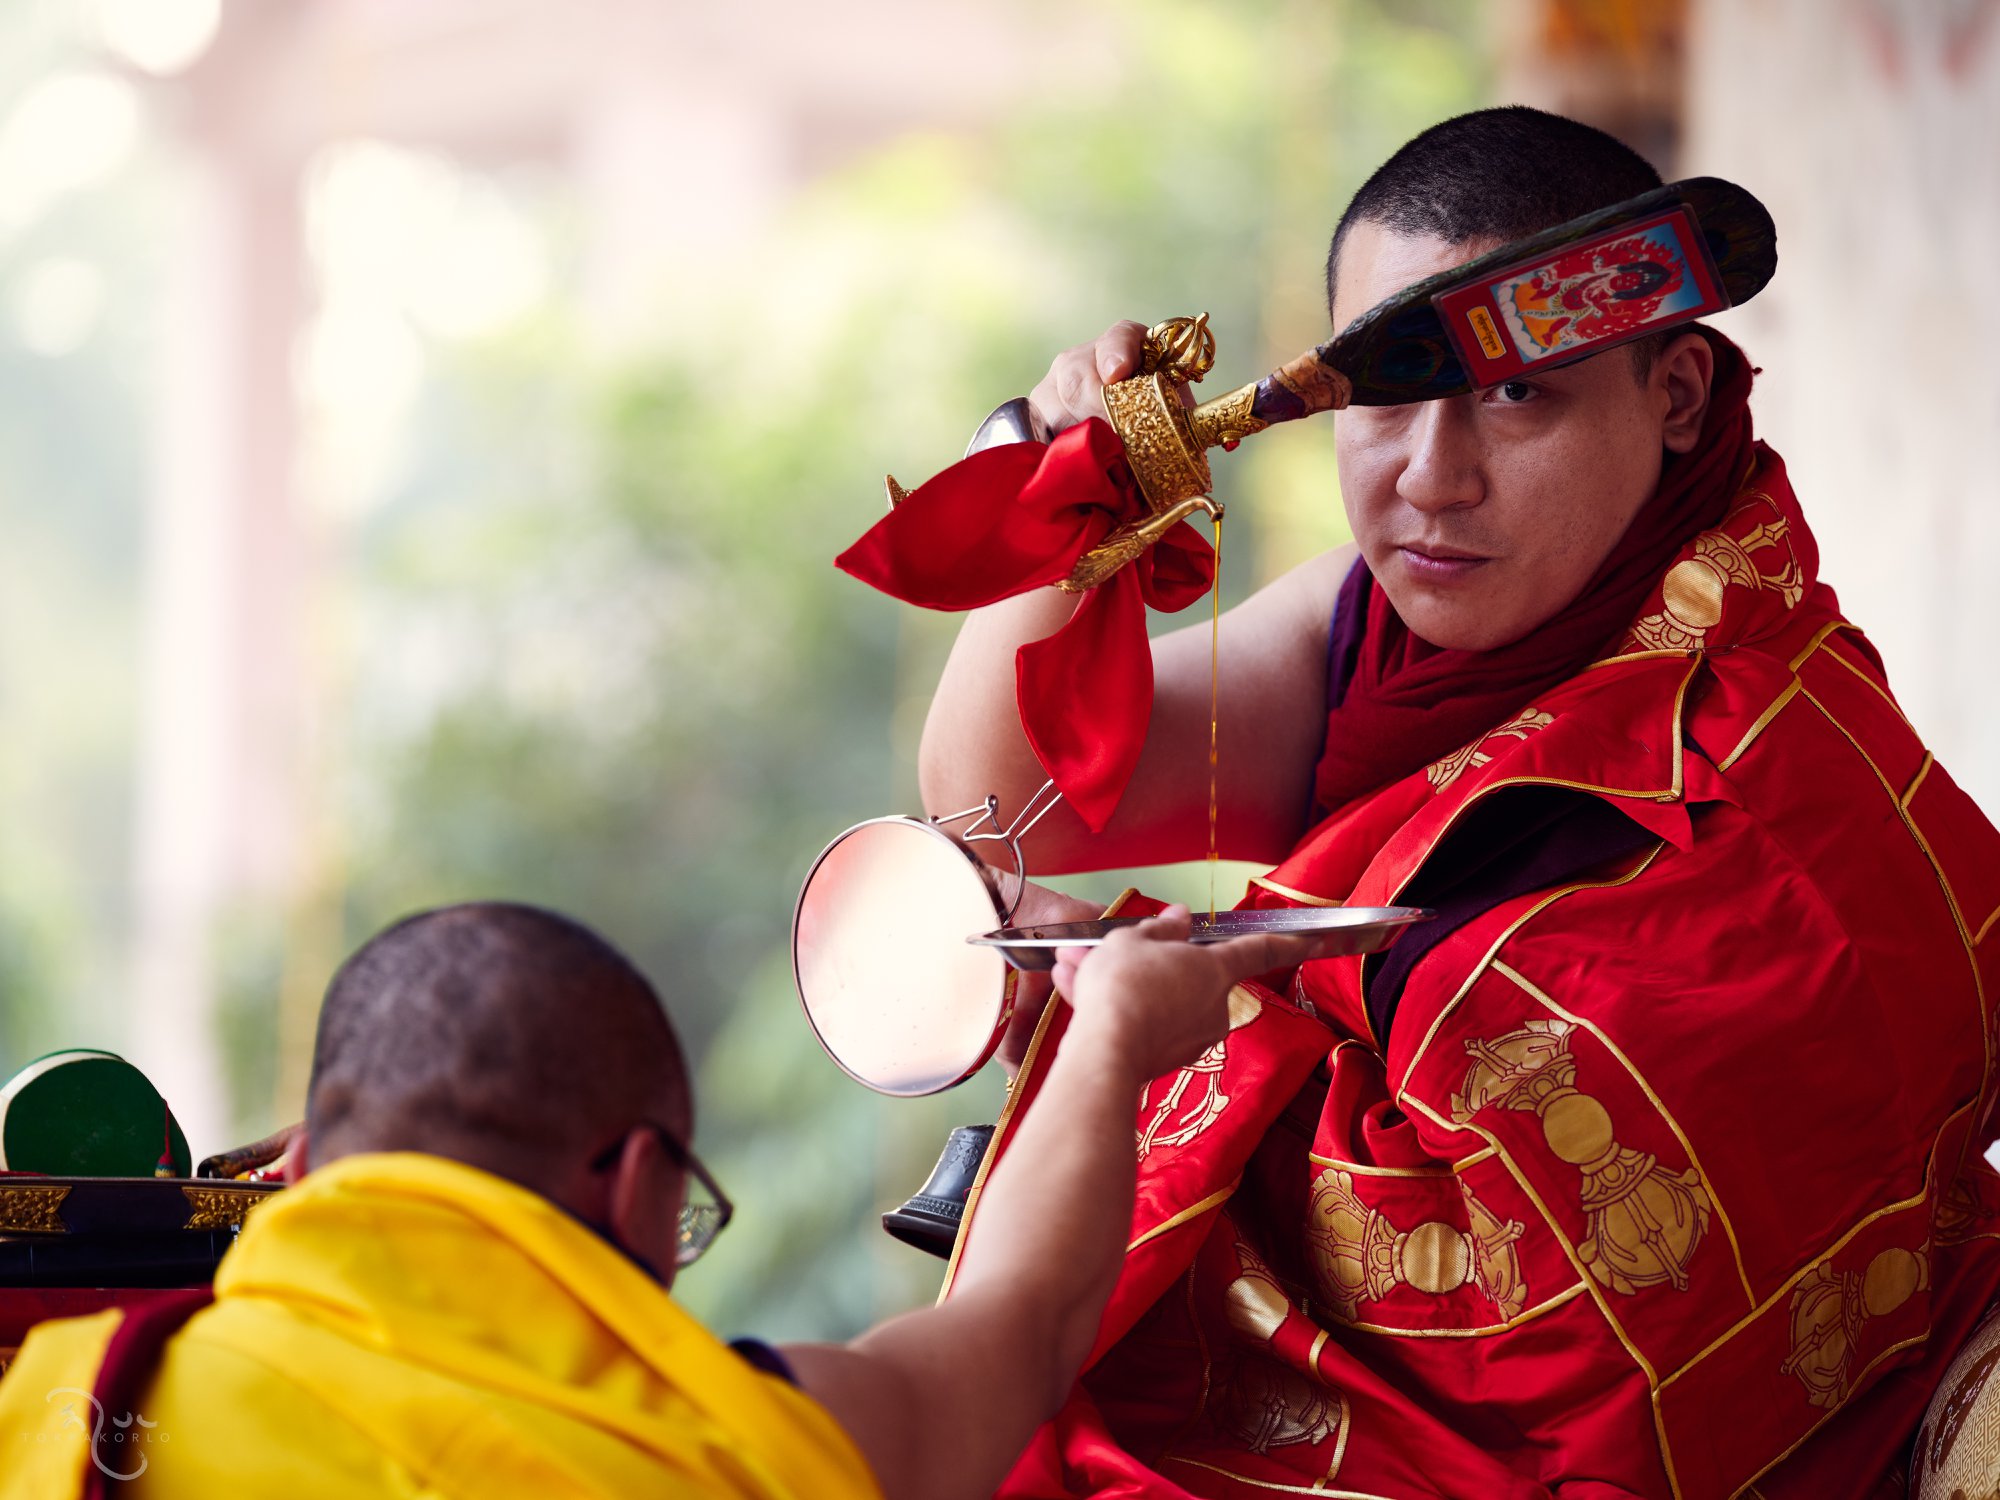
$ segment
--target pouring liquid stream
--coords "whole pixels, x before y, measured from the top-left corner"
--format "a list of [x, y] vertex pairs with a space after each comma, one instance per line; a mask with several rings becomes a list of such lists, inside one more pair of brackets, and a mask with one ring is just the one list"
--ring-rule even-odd
[[1221, 574], [1223, 517], [1217, 514], [1212, 520], [1215, 570], [1211, 593], [1211, 698], [1210, 737], [1208, 754], [1209, 774], [1208, 832], [1209, 920], [1213, 923], [1216, 913], [1216, 882], [1218, 863], [1218, 794], [1219, 608]]

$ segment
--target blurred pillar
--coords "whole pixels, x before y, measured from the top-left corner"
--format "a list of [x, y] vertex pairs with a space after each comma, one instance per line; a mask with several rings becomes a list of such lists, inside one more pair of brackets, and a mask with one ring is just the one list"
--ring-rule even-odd
[[1764, 369], [1755, 405], [1760, 430], [1785, 456], [1820, 541], [1824, 574], [1885, 655], [1902, 704], [1938, 755], [1986, 808], [2000, 810], [2000, 706], [1988, 689], [1987, 643], [2000, 629], [2000, 480], [2000, 303], [1986, 292], [2000, 217], [2000, 0], [1693, 0], [1507, 0], [1498, 36], [1503, 98], [1552, 108], [1609, 129], [1645, 152], [1667, 175], [1715, 174], [1739, 180], [1767, 202], [1779, 227], [1780, 269], [1757, 301], [1718, 319]]
[[135, 837], [136, 920], [130, 1055], [160, 1085], [199, 1155], [223, 1145], [233, 1115], [220, 1050], [215, 930], [228, 906], [248, 892], [282, 890], [291, 858], [299, 690], [292, 602], [301, 581], [292, 470], [295, 411], [289, 360], [302, 294], [297, 163], [261, 154], [258, 134], [237, 128], [230, 105], [234, 82], [259, 75], [281, 28], [267, 12], [260, 23], [224, 36], [190, 78], [183, 128], [191, 142], [162, 354], [165, 369], [145, 562], [142, 701]]
[[1768, 203], [1778, 226], [1780, 265], [1771, 287], [1730, 325], [1765, 371], [1755, 404], [1760, 429], [1784, 455], [1821, 545], [1824, 573], [1885, 656], [1902, 706], [1939, 757], [1990, 813], [2000, 813], [2000, 699], [1993, 694], [1992, 643], [2000, 634], [2000, 300], [1992, 295], [1994, 249], [2000, 240], [2000, 9], [1994, 0], [1770, 0], [1751, 5], [1703, 0], [1691, 32], [1688, 167], [1740, 180]]
[[1681, 143], [1687, 10], [1685, 0], [1506, 0], [1500, 9], [1496, 40], [1501, 102], [1530, 104], [1588, 122], [1619, 137], [1670, 174]]

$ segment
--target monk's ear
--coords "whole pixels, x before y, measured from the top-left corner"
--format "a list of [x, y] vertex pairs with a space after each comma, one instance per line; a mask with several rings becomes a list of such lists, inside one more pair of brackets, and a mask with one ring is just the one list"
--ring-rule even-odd
[[666, 1286], [671, 1284], [675, 1269], [676, 1232], [681, 1198], [686, 1190], [680, 1172], [669, 1159], [655, 1131], [634, 1129], [627, 1137], [610, 1176], [608, 1221], [616, 1238], [625, 1249], [648, 1265]]
[[1663, 414], [1661, 440], [1668, 452], [1689, 453], [1699, 440], [1710, 396], [1714, 372], [1714, 352], [1706, 337], [1696, 332], [1687, 332], [1671, 340], [1656, 359], [1647, 381]]

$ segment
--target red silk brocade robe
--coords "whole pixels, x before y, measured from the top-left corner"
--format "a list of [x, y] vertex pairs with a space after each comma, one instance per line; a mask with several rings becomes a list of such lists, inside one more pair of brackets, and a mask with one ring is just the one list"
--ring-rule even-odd
[[[1984, 1161], [1992, 1099], [2000, 838], [1899, 713], [1872, 647], [1840, 615], [1778, 458], [1762, 450], [1725, 520], [1680, 551], [1614, 654], [1561, 683], [1461, 750], [1336, 812], [1249, 892], [1245, 906], [1422, 901], [1458, 915], [1405, 972], [1387, 1035], [1370, 984], [1397, 955], [1322, 959], [1232, 994], [1230, 1035], [1194, 1064], [1149, 1086], [1137, 1112], [1140, 1182], [1131, 1247], [1087, 1373], [1000, 1491], [1005, 1497], [1532, 1496], [1867, 1496], [1902, 1471], [1932, 1385], [2000, 1288], [2000, 1176]], [[1515, 830], [1560, 813], [1622, 830], [1550, 883], [1490, 879]], [[1041, 1086], [1066, 1013], [1052, 1006], [1003, 1117], [991, 1165]], [[981, 1253], [975, 1189], [959, 1257]]]

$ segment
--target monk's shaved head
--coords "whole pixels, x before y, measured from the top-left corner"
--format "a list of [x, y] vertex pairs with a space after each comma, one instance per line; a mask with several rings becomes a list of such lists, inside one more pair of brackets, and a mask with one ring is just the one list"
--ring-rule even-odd
[[685, 1140], [692, 1122], [685, 1063], [661, 1003], [647, 980], [608, 942], [576, 922], [539, 908], [505, 903], [475, 903], [420, 913], [391, 926], [356, 952], [336, 975], [322, 1004], [306, 1119], [314, 1163], [365, 1151], [419, 1151], [455, 1158], [548, 1193], [575, 1163], [643, 1122], [657, 1123]]

